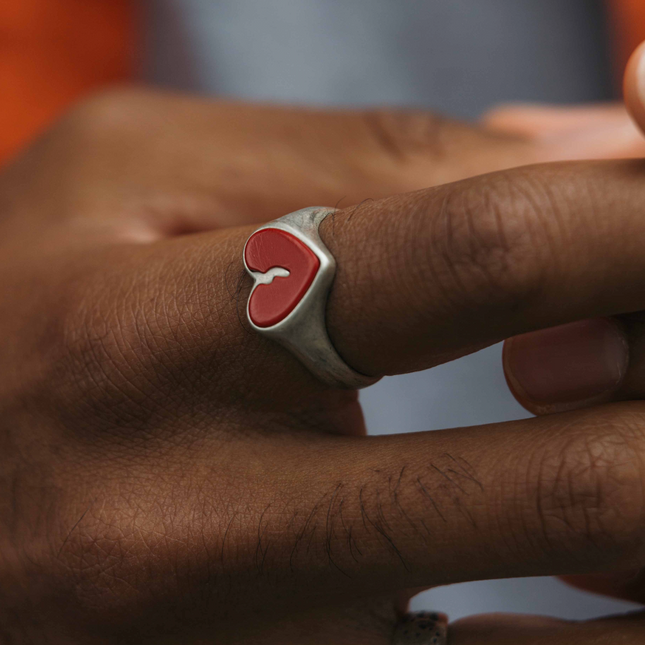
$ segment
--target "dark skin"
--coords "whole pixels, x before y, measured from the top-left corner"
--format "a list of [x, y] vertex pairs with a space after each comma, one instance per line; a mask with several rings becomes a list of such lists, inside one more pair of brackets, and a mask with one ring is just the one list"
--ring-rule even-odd
[[[284, 349], [251, 333], [242, 314], [251, 283], [242, 272], [241, 249], [256, 224], [307, 204], [351, 204], [323, 223], [321, 234], [340, 265], [326, 312], [330, 335], [343, 357], [358, 370], [376, 377], [428, 368], [507, 337], [567, 321], [644, 309], [643, 164], [639, 161], [525, 165], [560, 158], [560, 148], [537, 137], [463, 126], [420, 114], [315, 112], [234, 105], [130, 90], [102, 96], [80, 106], [5, 171], [0, 181], [0, 330], [6, 342], [0, 357], [1, 446], [0, 493], [0, 637], [9, 643], [275, 643], [299, 645], [388, 645], [394, 623], [414, 589], [468, 580], [519, 575], [584, 574], [638, 569], [643, 563], [644, 408], [638, 400], [524, 421], [423, 434], [367, 438], [356, 393], [328, 388], [317, 381]], [[642, 642], [643, 625], [638, 618], [580, 625], [491, 618], [452, 626], [453, 643], [587, 643], [620, 633], [624, 643]], [[641, 149], [636, 139], [623, 150], [626, 156]]]

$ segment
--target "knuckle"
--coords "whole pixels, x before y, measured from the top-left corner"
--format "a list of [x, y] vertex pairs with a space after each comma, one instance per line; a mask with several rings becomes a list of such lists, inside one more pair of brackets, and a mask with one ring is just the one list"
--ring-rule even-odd
[[[176, 266], [174, 262], [162, 257], [156, 262], [149, 262], [146, 270], [137, 272], [138, 259], [131, 270], [102, 271], [99, 275], [90, 272], [79, 282], [60, 316], [61, 322], [50, 356], [54, 357], [58, 399], [65, 402], [64, 418], [75, 415], [87, 426], [88, 418], [97, 425], [94, 429], [116, 431], [120, 428], [161, 431], [169, 425], [177, 433], [176, 420], [204, 396], [212, 413], [218, 405], [212, 395], [219, 390], [221, 384], [214, 379], [227, 364], [216, 332], [206, 337], [206, 329], [222, 327], [212, 324], [221, 311], [212, 309], [209, 284], [203, 289], [184, 277], [188, 267]], [[194, 288], [179, 288], [185, 284]]]
[[49, 398], [57, 410], [58, 418], [64, 420], [68, 428], [81, 429], [84, 434], [90, 430], [145, 427], [152, 421], [153, 411], [164, 397], [159, 390], [159, 379], [153, 379], [156, 366], [153, 359], [158, 342], [145, 307], [136, 305], [138, 301], [131, 302], [122, 295], [127, 286], [117, 277], [102, 272], [103, 281], [90, 270], [70, 288], [65, 301], [58, 304], [46, 352], [47, 378], [35, 394]]
[[121, 87], [117, 87], [100, 91], [81, 101], [70, 110], [63, 122], [78, 134], [88, 136], [103, 136], [106, 132], [112, 134], [116, 131], [131, 126], [133, 113], [147, 103], [147, 92], [137, 89]]
[[129, 151], [134, 150], [133, 142], [145, 143], [145, 137], [162, 131], [168, 124], [164, 115], [169, 111], [164, 107], [168, 100], [160, 93], [136, 88], [116, 87], [101, 91], [83, 100], [70, 109], [62, 119], [57, 128], [55, 140], [59, 141], [59, 145], [64, 145], [67, 155], [84, 160], [96, 156], [98, 161], [105, 162], [104, 156], [116, 155], [121, 145], [127, 145]]
[[620, 556], [634, 556], [642, 537], [645, 526], [645, 498], [643, 486], [645, 471], [642, 456], [645, 445], [645, 419], [642, 412], [622, 414], [619, 418], [615, 414], [595, 410], [579, 426], [569, 431], [566, 438], [546, 447], [530, 469], [529, 478], [534, 483], [531, 498], [536, 500], [537, 534], [542, 536], [547, 548], [565, 548], [568, 555], [575, 554], [580, 557], [608, 550]]
[[152, 500], [130, 491], [127, 484], [122, 484], [119, 495], [107, 494], [100, 499], [93, 500], [76, 517], [61, 534], [61, 543], [55, 551], [56, 574], [52, 578], [75, 604], [77, 613], [88, 618], [103, 618], [126, 607], [136, 607], [147, 599], [148, 594], [157, 583], [157, 575], [162, 578], [167, 589], [176, 583], [175, 565], [183, 553], [184, 538], [179, 531], [174, 532], [167, 527], [174, 519], [165, 508], [163, 498]]
[[435, 215], [421, 226], [430, 226], [431, 247], [424, 263], [426, 267], [429, 261], [433, 275], [450, 299], [459, 299], [460, 307], [469, 302], [478, 306], [506, 304], [513, 306], [536, 295], [542, 286], [544, 268], [548, 266], [552, 253], [552, 216], [556, 209], [555, 201], [544, 183], [524, 170], [487, 176], [473, 182], [456, 184], [442, 189], [439, 195], [441, 201]]
[[390, 157], [397, 161], [406, 161], [410, 156], [421, 155], [442, 158], [445, 154], [445, 148], [443, 132], [446, 128], [447, 120], [442, 117], [428, 112], [416, 111], [376, 109], [363, 112], [363, 120], [372, 139], [386, 156]]
[[120, 480], [118, 492], [108, 489], [90, 501], [87, 508], [77, 510], [63, 533], [64, 539], [56, 553], [57, 575], [52, 578], [66, 590], [81, 611], [91, 618], [106, 618], [127, 608], [132, 611], [147, 605], [151, 598], [169, 594], [175, 597], [174, 605], [182, 614], [215, 600], [221, 608], [230, 593], [249, 591], [249, 571], [262, 577], [281, 545], [274, 542], [271, 532], [281, 525], [269, 509], [254, 504], [251, 498], [227, 487], [206, 491], [200, 479], [170, 476], [155, 486], [154, 493], [139, 490], [146, 484], [134, 478]]
[[[119, 163], [121, 168], [124, 162], [123, 148], [125, 144], [130, 155], [135, 148], [134, 142], [141, 143], [152, 125], [160, 121], [153, 118], [160, 112], [153, 107], [157, 102], [153, 94], [141, 90], [116, 88], [103, 91], [81, 101], [68, 110], [53, 127], [36, 140], [32, 146], [12, 164], [13, 173], [7, 178], [14, 183], [17, 172], [21, 182], [16, 187], [26, 184], [36, 189], [87, 196], [87, 185], [97, 181], [105, 182], [105, 170], [112, 164]], [[61, 216], [70, 209], [72, 200], [68, 200], [67, 208], [57, 214]], [[34, 168], [47, 171], [34, 173]], [[55, 176], [55, 185], [51, 182]], [[24, 193], [19, 199], [25, 199]]]

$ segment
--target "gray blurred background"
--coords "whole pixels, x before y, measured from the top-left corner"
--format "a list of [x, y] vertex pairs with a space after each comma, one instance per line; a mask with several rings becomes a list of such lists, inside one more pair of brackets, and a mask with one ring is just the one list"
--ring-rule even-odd
[[[471, 120], [502, 101], [573, 103], [608, 100], [613, 97], [603, 3], [599, 0], [146, 0], [144, 17], [147, 35], [144, 65], [146, 79], [162, 86], [241, 99], [328, 106], [359, 106], [390, 105], [419, 107]], [[515, 419], [527, 416], [507, 391], [501, 367], [499, 346], [423, 373], [387, 379], [361, 394], [370, 433], [410, 432]], [[569, 618], [583, 618], [625, 610], [632, 606], [572, 590], [552, 578], [537, 578], [460, 584], [428, 591], [413, 601], [416, 609], [431, 607], [448, 613], [452, 619], [474, 613], [497, 611], [540, 613]]]

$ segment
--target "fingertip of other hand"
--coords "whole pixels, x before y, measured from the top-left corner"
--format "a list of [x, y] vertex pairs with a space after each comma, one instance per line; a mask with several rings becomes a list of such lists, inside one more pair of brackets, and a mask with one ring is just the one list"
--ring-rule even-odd
[[624, 96], [626, 105], [632, 117], [641, 130], [645, 132], [645, 41], [633, 53], [627, 65], [624, 77]]
[[527, 409], [536, 414], [542, 414], [579, 408], [606, 400], [620, 387], [627, 371], [629, 360], [629, 347], [623, 330], [615, 320], [602, 318], [578, 322], [516, 336], [505, 343], [503, 359], [505, 375], [509, 386], [516, 399]]

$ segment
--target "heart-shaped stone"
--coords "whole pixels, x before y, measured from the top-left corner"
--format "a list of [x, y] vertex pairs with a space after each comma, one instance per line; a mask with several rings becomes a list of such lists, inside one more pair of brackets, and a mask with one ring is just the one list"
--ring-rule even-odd
[[251, 296], [248, 309], [251, 321], [257, 326], [263, 328], [271, 327], [283, 320], [291, 313], [307, 292], [320, 267], [320, 261], [313, 251], [297, 237], [283, 230], [268, 228], [256, 232], [249, 239], [245, 248], [245, 261], [249, 269], [255, 272], [266, 274], [271, 268], [283, 268], [289, 272], [288, 277], [275, 276], [270, 283], [258, 284]]

